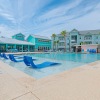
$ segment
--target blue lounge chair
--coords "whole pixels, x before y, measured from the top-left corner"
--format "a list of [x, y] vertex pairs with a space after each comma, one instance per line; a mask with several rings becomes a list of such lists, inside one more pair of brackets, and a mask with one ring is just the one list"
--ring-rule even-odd
[[84, 49], [83, 49], [80, 51], [84, 52]]
[[[9, 56], [9, 54], [7, 55], [4, 53], [2, 55], [5, 59], [9, 59], [9, 57], [6, 57]], [[24, 57], [16, 56], [13, 55], [14, 57], [18, 58], [22, 58]]]
[[30, 62], [28, 60], [29, 56], [24, 56], [24, 63], [28, 66], [30, 66]]
[[90, 48], [89, 53], [92, 53], [92, 49], [91, 50]]
[[87, 49], [87, 53], [88, 52], [91, 50]]
[[44, 62], [40, 64], [35, 65], [32, 59], [32, 57], [24, 57], [24, 63], [28, 66], [30, 66], [34, 68], [45, 68], [46, 67], [56, 65], [61, 63], [49, 62]]
[[96, 53], [96, 49], [94, 49], [93, 48], [92, 53]]
[[0, 57], [3, 57], [3, 54], [0, 53]]
[[9, 59], [4, 52], [3, 54], [2, 54], [5, 59]]
[[13, 54], [9, 54], [9, 59], [14, 62], [22, 62], [23, 60], [24, 59], [19, 60], [18, 58], [16, 59]]
[[[29, 56], [24, 56], [24, 63], [28, 66], [30, 66], [30, 62], [27, 60], [31, 57]], [[35, 60], [37, 59], [33, 59], [31, 60]]]

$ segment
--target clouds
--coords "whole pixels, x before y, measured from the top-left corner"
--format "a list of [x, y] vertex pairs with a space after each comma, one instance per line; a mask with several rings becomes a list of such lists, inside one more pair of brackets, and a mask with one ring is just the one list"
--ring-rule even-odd
[[[22, 32], [26, 35], [34, 33], [35, 34], [41, 35], [41, 34], [49, 36], [53, 33], [60, 33], [60, 31], [67, 29], [68, 31], [74, 28], [78, 28], [80, 30], [91, 29], [95, 29], [99, 28], [100, 24], [100, 19], [99, 21], [100, 15], [100, 1], [98, 0], [93, 1], [93, 0], [53, 0], [42, 0], [44, 1], [38, 0], [5, 0], [5, 3], [4, 0], [0, 0], [0, 27], [1, 33], [3, 32], [7, 33], [8, 38], [10, 35], [15, 34], [18, 32]], [[8, 30], [11, 31], [8, 33]], [[93, 24], [91, 23], [95, 23], [95, 25]]]

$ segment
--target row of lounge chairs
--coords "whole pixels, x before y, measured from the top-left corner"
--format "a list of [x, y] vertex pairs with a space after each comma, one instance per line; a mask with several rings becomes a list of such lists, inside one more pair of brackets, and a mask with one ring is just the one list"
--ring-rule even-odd
[[5, 55], [7, 54], [3, 53], [1, 54], [0, 52], [0, 57], [5, 59], [9, 59], [14, 62], [24, 62], [26, 66], [30, 66], [34, 68], [43, 68], [56, 65], [60, 64], [61, 63], [51, 62], [44, 62], [40, 64], [37, 64], [37, 65], [32, 61], [38, 60], [36, 59], [31, 58], [33, 57], [27, 56], [16, 56], [12, 54]]
[[87, 52], [92, 53], [96, 53], [96, 49], [87, 49]]
[[[96, 53], [96, 49], [87, 49], [87, 52], [90, 53]], [[84, 52], [84, 49], [82, 49], [82, 52]]]

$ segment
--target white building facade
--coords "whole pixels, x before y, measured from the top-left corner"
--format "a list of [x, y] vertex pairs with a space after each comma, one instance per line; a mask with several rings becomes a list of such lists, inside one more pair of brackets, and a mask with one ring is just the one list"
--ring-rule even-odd
[[[60, 34], [56, 35], [55, 40], [52, 36], [52, 48], [56, 50], [62, 50], [62, 52], [65, 48], [65, 43], [66, 45], [66, 50], [67, 52], [71, 51], [75, 51], [75, 45], [80, 45], [95, 44], [100, 44], [100, 30], [91, 30], [83, 31], [79, 31], [75, 29], [73, 29], [73, 30], [67, 33], [65, 39], [66, 37], [66, 41], [64, 38], [65, 37]], [[54, 41], [58, 41], [59, 39], [59, 43], [55, 43], [54, 45]]]

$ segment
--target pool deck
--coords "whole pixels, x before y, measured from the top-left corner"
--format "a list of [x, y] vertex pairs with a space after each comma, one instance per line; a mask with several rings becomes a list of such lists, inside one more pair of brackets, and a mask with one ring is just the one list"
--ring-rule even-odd
[[12, 67], [1, 61], [0, 62], [0, 100], [100, 100], [100, 61], [98, 61], [91, 63], [87, 65], [83, 65], [83, 66], [66, 71], [56, 75], [52, 75], [48, 77], [40, 79], [37, 80], [30, 76]]
[[5, 54], [13, 54], [17, 55], [30, 54], [40, 54], [43, 53], [41, 54], [45, 53], [43, 54], [48, 53], [53, 53], [51, 52], [8, 52]]

